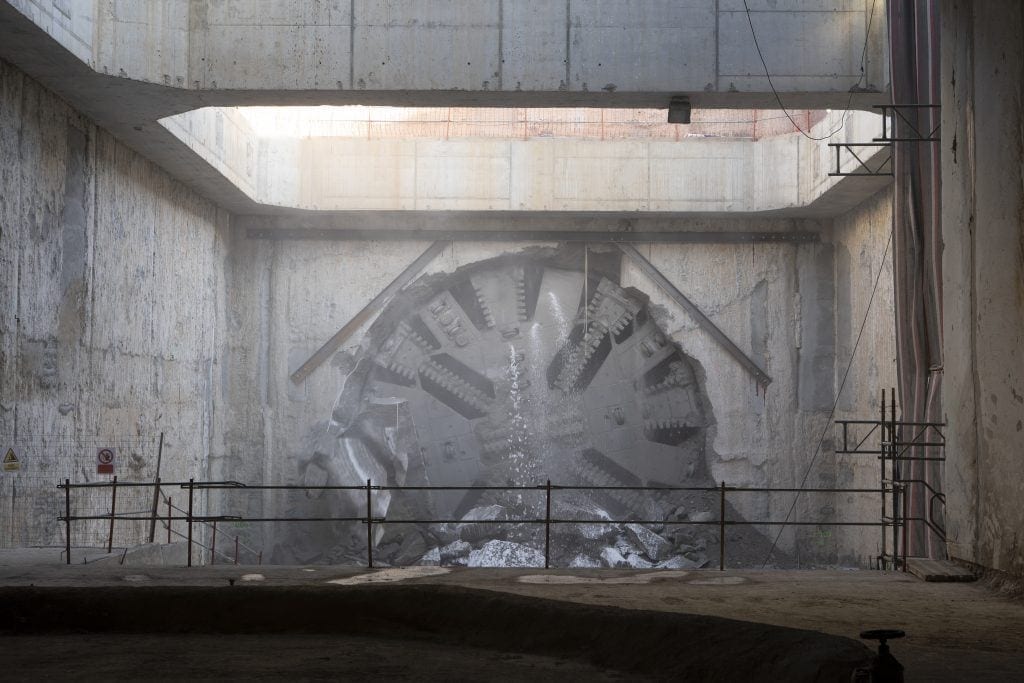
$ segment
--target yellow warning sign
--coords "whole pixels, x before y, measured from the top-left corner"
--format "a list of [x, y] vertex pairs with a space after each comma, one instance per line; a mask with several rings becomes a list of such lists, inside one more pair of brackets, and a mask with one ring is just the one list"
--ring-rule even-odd
[[13, 448], [9, 448], [6, 453], [3, 459], [3, 471], [16, 471], [20, 470], [20, 466], [21, 464], [14, 451]]

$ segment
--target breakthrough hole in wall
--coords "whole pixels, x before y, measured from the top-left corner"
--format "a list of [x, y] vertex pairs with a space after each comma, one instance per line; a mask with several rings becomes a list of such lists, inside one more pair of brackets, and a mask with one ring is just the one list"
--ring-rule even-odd
[[[296, 464], [299, 481], [351, 486], [365, 481], [414, 486], [538, 486], [550, 479], [555, 485], [601, 487], [685, 486], [710, 488], [708, 428], [715, 421], [704, 387], [704, 370], [671, 340], [648, 313], [645, 293], [620, 286], [618, 250], [591, 249], [586, 258], [580, 245], [503, 256], [469, 265], [451, 274], [425, 277], [394, 299], [368, 331], [353, 370], [346, 377], [328, 424], [314, 426], [316, 447]], [[375, 494], [375, 514], [387, 521], [375, 526], [375, 560], [388, 564], [536, 565], [543, 562], [543, 527], [500, 521], [543, 517], [544, 494], [539, 490], [382, 491]], [[551, 561], [562, 566], [704, 567], [719, 545], [717, 526], [703, 524], [717, 517], [716, 493], [594, 489], [554, 493], [552, 517], [581, 522], [554, 525]], [[365, 537], [345, 526], [287, 527], [275, 549], [274, 562], [333, 561], [365, 555]], [[749, 526], [728, 538], [734, 567], [763, 558], [768, 541]], [[365, 493], [353, 492], [346, 502], [339, 495], [297, 502], [309, 513], [346, 510], [354, 516], [366, 511]], [[654, 526], [610, 522], [614, 520], [653, 520]], [[405, 523], [401, 520], [453, 520], [447, 523]], [[730, 519], [741, 519], [730, 507]]]

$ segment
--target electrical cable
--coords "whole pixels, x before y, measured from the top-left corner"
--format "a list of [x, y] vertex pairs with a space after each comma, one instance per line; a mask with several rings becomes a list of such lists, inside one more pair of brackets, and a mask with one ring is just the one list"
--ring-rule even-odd
[[854, 344], [847, 367], [845, 371], [834, 401], [812, 457], [804, 473], [799, 486], [800, 492], [795, 494], [794, 499], [784, 520], [761, 567], [765, 568], [780, 539], [782, 534], [794, 511], [795, 507], [817, 458], [820, 454], [823, 442], [834, 417], [838, 404], [852, 367], [864, 331], [868, 320], [884, 267], [893, 238], [893, 231], [891, 227], [876, 278], [857, 337]]
[[813, 141], [823, 141], [831, 138], [844, 128], [851, 110], [853, 96], [866, 78], [866, 56], [874, 13], [877, 0], [873, 0], [870, 12], [860, 64], [860, 75], [855, 85], [851, 87], [847, 104], [842, 116], [839, 126], [826, 135], [820, 137], [814, 136], [803, 130], [791, 116], [783, 103], [770, 74], [766, 61], [761, 49], [753, 26], [750, 9], [747, 0], [742, 0], [757, 53], [763, 66], [768, 83], [780, 108], [786, 115], [794, 127], [805, 137]]

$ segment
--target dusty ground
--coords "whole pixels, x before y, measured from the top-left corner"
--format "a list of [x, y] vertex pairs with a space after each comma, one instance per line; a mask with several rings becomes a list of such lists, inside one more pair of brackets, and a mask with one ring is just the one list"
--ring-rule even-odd
[[[928, 584], [903, 574], [887, 572], [755, 571], [634, 572], [602, 570], [458, 570], [431, 575], [391, 570], [379, 572], [333, 567], [203, 567], [187, 569], [153, 567], [18, 565], [4, 565], [0, 554], [0, 587], [111, 587], [127, 598], [133, 588], [155, 586], [292, 589], [329, 596], [350, 586], [377, 583], [442, 590], [467, 588], [546, 599], [666, 613], [705, 615], [814, 631], [855, 639], [863, 628], [903, 628], [909, 636], [892, 644], [894, 654], [906, 667], [908, 681], [993, 681], [1024, 680], [1024, 603], [998, 596], [979, 584]], [[587, 663], [579, 651], [562, 653], [514, 652], [439, 640], [428, 643], [358, 638], [355, 634], [317, 635], [276, 634], [203, 636], [196, 634], [75, 635], [50, 633], [5, 637], [0, 642], [0, 677], [36, 678], [62, 674], [70, 669], [39, 667], [38, 662], [94, 661], [106, 642], [120, 653], [131, 652], [139, 668], [89, 669], [90, 677], [124, 678], [153, 667], [154, 659], [192, 661], [203, 656], [208, 663], [176, 672], [191, 679], [204, 671], [214, 677], [293, 677], [294, 669], [282, 669], [282, 662], [303, 662], [304, 677], [337, 676], [344, 670], [361, 677], [375, 672], [396, 678], [583, 680], [623, 676], [603, 664]], [[677, 648], [708, 646], [679, 637], [673, 641]], [[367, 615], [356, 613], [338, 617], [358, 622]], [[652, 674], [635, 671], [628, 678]], [[459, 663], [454, 669], [444, 667], [453, 660]]]
[[856, 638], [860, 631], [872, 628], [899, 628], [907, 632], [907, 638], [891, 643], [892, 651], [906, 668], [908, 681], [1024, 681], [1024, 601], [1003, 598], [975, 583], [925, 583], [911, 576], [894, 572], [856, 571], [753, 571], [731, 572], [700, 571], [685, 576], [645, 583], [616, 583], [597, 571], [589, 583], [548, 583], [553, 579], [533, 573], [510, 582], [507, 578], [482, 574], [446, 576], [436, 581], [457, 581], [463, 585], [578, 602], [710, 615], [818, 631]]
[[502, 680], [526, 683], [554, 679], [600, 681], [637, 680], [623, 672], [606, 669], [573, 659], [401, 640], [313, 634], [289, 635], [201, 635], [117, 634], [87, 635], [63, 635], [0, 637], [0, 661], [3, 665], [0, 680], [25, 681], [54, 680], [283, 680], [308, 679], [468, 681], [490, 680], [498, 671]]

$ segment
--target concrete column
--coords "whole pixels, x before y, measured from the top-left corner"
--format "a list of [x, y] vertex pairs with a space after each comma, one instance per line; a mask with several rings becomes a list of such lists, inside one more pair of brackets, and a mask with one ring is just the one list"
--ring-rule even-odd
[[1010, 573], [1024, 576], [1024, 509], [1018, 504], [1024, 491], [1024, 273], [1024, 184], [1022, 139], [1024, 64], [1024, 11], [1018, 3], [976, 3], [948, 0], [942, 3], [942, 138], [944, 318], [945, 413], [948, 421], [946, 477], [949, 555]]

